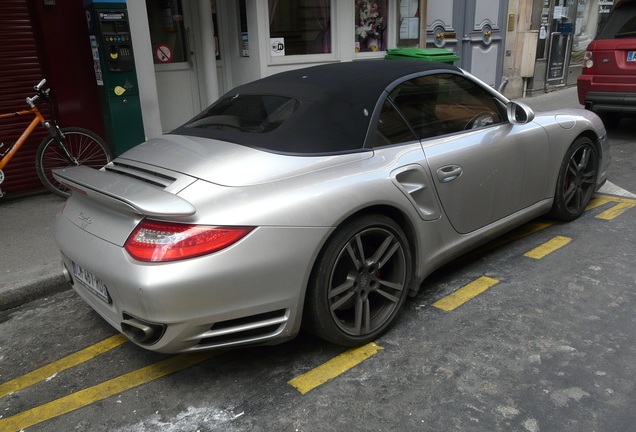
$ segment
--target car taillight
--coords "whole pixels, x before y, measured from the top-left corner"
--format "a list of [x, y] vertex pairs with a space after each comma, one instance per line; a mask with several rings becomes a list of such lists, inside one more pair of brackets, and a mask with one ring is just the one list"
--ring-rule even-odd
[[163, 262], [180, 260], [199, 256], [219, 251], [237, 242], [254, 229], [253, 227], [226, 227], [182, 224], [148, 220], [143, 220], [135, 229], [125, 243], [125, 249], [135, 260], [150, 262]]
[[583, 64], [583, 69], [589, 69], [593, 68], [594, 64], [593, 57], [593, 52], [591, 51], [586, 51], [584, 55]]

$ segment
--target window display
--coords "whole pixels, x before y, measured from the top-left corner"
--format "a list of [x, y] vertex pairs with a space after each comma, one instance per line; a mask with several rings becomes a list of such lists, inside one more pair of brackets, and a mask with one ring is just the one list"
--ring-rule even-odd
[[386, 51], [385, 31], [387, 30], [388, 17], [387, 16], [387, 0], [382, 1], [356, 0], [355, 5], [355, 39], [356, 37], [355, 48], [356, 52], [367, 52]]
[[323, 54], [332, 52], [331, 41], [331, 0], [269, 0], [270, 39], [272, 43], [272, 55], [277, 56], [312, 54]]
[[153, 60], [155, 64], [188, 62], [187, 37], [183, 21], [183, 16], [181, 0], [168, 0], [154, 1], [146, 0], [146, 6], [148, 14], [149, 26], [151, 41], [153, 49]]

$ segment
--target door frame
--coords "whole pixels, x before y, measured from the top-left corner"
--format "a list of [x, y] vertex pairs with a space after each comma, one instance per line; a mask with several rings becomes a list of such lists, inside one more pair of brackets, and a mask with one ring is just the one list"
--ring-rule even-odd
[[[465, 11], [460, 49], [464, 67], [491, 86], [497, 88], [501, 82], [503, 70], [503, 61], [505, 50], [505, 36], [506, 32], [505, 25], [508, 6], [507, 0], [499, 0], [496, 23], [488, 19], [484, 19], [479, 23], [475, 23], [476, 19], [479, 1], [484, 2], [491, 3], [492, 0], [474, 0], [472, 1], [467, 1], [462, 5], [455, 4], [456, 8], [461, 5], [459, 13]], [[474, 67], [479, 63], [485, 62], [483, 57], [477, 58], [473, 56], [475, 49], [481, 49], [485, 52], [496, 49], [494, 55], [496, 59], [494, 74], [492, 81], [485, 76], [480, 76], [479, 68]]]

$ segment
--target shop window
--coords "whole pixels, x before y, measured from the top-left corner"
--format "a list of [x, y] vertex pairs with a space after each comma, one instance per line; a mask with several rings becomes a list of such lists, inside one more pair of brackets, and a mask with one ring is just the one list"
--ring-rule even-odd
[[146, 5], [148, 16], [154, 63], [159, 64], [183, 62], [188, 62], [187, 36], [183, 20], [183, 14], [181, 0], [146, 0]]
[[386, 34], [388, 18], [387, 0], [381, 0], [377, 1], [371, 0], [355, 0], [355, 52], [373, 52], [386, 50]]
[[575, 30], [573, 40], [571, 54], [570, 65], [578, 64], [582, 64], [584, 55], [588, 45], [595, 37], [599, 19], [601, 16], [601, 11], [598, 0], [579, 0], [576, 10]]
[[419, 0], [400, 0], [397, 15], [397, 19], [393, 21], [397, 23], [397, 47], [415, 47], [419, 46], [420, 28]]
[[324, 54], [332, 52], [331, 39], [331, 0], [269, 0], [270, 37], [272, 44], [272, 55], [280, 56], [285, 55]]

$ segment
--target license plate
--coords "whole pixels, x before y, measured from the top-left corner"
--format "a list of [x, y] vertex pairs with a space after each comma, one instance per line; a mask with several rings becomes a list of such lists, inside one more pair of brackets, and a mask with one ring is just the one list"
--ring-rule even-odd
[[102, 280], [91, 273], [74, 262], [72, 262], [73, 272], [74, 278], [81, 283], [82, 286], [86, 288], [92, 293], [102, 300], [108, 303], [111, 303], [111, 299], [108, 290], [107, 286]]
[[627, 61], [630, 62], [636, 62], [636, 51], [629, 51], [627, 55]]

